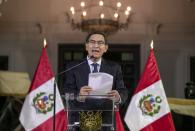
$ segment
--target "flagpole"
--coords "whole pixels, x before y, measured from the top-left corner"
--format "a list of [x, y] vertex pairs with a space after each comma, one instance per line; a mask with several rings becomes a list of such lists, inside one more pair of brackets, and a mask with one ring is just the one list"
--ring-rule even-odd
[[54, 104], [53, 117], [53, 131], [55, 131], [55, 127], [56, 123], [55, 125], [56, 118], [55, 114], [56, 110], [56, 81], [54, 77], [54, 90], [53, 88], [54, 92]]
[[152, 39], [150, 46], [151, 50], [153, 50], [154, 46], [153, 41]]
[[[56, 125], [56, 114], [55, 116], [56, 110], [56, 81], [54, 77], [54, 83], [53, 88], [54, 86], [53, 90], [54, 94], [53, 92], [53, 103], [54, 101], [53, 105], [54, 103], [53, 112], [53, 131], [55, 131], [56, 127], [55, 129]], [[46, 48], [47, 44], [46, 38], [44, 38], [44, 48]]]

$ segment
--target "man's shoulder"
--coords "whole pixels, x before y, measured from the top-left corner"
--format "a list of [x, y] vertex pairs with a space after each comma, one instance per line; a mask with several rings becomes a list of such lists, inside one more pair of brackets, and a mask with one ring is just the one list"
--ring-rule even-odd
[[120, 65], [116, 62], [111, 60], [107, 60], [105, 59], [103, 60], [106, 65], [114, 67], [117, 66], [115, 67], [120, 67]]

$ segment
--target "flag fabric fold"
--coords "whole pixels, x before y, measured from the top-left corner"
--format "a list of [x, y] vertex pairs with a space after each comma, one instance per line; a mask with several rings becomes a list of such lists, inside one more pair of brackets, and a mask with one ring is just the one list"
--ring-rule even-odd
[[154, 50], [152, 49], [151, 49], [149, 57], [146, 64], [142, 75], [137, 87], [136, 88], [133, 96], [129, 105], [124, 119], [128, 127], [131, 131], [175, 131], [175, 129], [172, 118], [167, 100], [163, 86], [157, 64], [154, 54]]
[[[34, 131], [52, 131], [53, 129], [54, 103], [54, 84], [55, 80], [53, 72], [51, 67], [49, 63], [49, 61], [46, 50], [46, 47], [44, 47], [41, 55], [40, 60], [38, 65], [32, 82], [27, 96], [26, 96], [20, 115], [20, 121], [23, 126], [25, 130], [29, 131], [33, 130]], [[64, 107], [62, 101], [62, 100], [57, 87], [56, 88], [56, 100], [55, 121], [55, 130], [58, 131], [66, 131], [67, 129], [67, 125], [66, 112], [64, 111]]]
[[115, 111], [116, 123], [116, 131], [124, 131], [123, 123], [122, 122], [119, 111]]

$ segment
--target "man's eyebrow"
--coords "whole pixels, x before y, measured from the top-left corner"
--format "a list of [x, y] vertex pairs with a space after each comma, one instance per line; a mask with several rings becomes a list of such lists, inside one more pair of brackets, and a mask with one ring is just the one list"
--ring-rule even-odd
[[[91, 39], [88, 40], [91, 41], [95, 41], [97, 40]], [[100, 41], [104, 42], [104, 40], [98, 40], [96, 41]]]
[[90, 41], [94, 41], [96, 40], [90, 39], [88, 40]]

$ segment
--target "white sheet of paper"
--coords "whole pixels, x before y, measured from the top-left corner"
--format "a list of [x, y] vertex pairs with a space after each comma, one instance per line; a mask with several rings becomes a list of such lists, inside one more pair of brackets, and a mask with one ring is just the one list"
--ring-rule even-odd
[[105, 95], [110, 91], [111, 91], [113, 83], [113, 76], [109, 74], [105, 73], [97, 72], [99, 73], [90, 73], [89, 76], [88, 86], [89, 86], [94, 90], [89, 94], [92, 95]]

